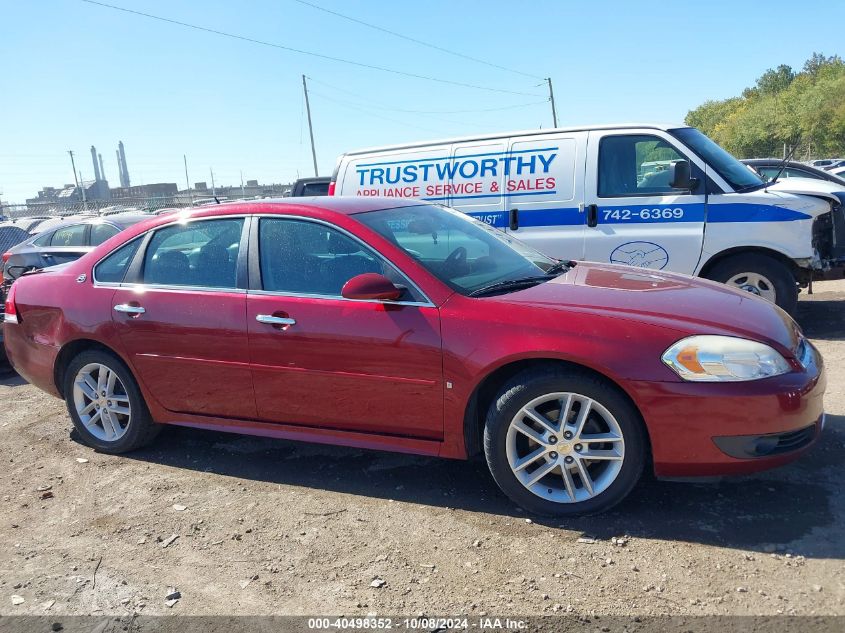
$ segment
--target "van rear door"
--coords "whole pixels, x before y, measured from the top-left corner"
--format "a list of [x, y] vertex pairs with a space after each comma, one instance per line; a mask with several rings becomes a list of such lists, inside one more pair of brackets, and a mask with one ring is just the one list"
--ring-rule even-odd
[[[503, 165], [503, 187], [506, 213], [517, 221], [517, 228], [511, 229], [508, 221], [508, 231], [521, 240], [550, 256], [562, 259], [582, 259], [584, 251], [585, 217], [580, 204], [584, 195], [585, 167], [588, 133], [584, 132], [573, 132], [514, 137], [510, 139], [509, 155]], [[509, 215], [515, 208], [518, 212], [513, 216]]]
[[[693, 275], [701, 256], [705, 224], [704, 166], [697, 157], [679, 147], [676, 141], [659, 129], [637, 130], [597, 130], [589, 133], [585, 187], [587, 225], [585, 229], [584, 260], [617, 263], [652, 269], [663, 269]], [[699, 179], [698, 185], [691, 191], [674, 190], [670, 185], [670, 162], [681, 159], [690, 161], [692, 176]]]

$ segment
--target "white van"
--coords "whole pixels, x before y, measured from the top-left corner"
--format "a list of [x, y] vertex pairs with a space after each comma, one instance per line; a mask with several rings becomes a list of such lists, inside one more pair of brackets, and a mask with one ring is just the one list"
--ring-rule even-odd
[[690, 274], [729, 283], [767, 298], [792, 313], [797, 305], [798, 286], [806, 286], [816, 273], [845, 270], [845, 200], [824, 194], [798, 195], [770, 188], [757, 175], [695, 128], [677, 125], [617, 125], [485, 135], [349, 152], [339, 157], [329, 195], [343, 195], [418, 198], [451, 206], [510, 233], [555, 258], [618, 263]]

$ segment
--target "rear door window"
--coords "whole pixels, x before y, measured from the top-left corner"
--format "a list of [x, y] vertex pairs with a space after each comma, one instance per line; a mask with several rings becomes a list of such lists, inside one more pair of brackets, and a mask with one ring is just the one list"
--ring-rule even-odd
[[156, 285], [219, 288], [237, 288], [237, 264], [242, 231], [244, 222], [243, 218], [194, 221], [186, 224], [176, 224], [157, 230], [150, 241], [144, 257], [142, 283]]
[[141, 242], [141, 238], [137, 238], [131, 242], [121, 247], [97, 264], [94, 270], [94, 277], [95, 281], [103, 283], [122, 283], [131, 262]]

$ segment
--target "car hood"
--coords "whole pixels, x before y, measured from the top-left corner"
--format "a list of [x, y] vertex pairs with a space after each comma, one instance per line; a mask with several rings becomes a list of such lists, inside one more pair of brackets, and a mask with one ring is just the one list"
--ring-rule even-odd
[[832, 182], [818, 179], [791, 177], [776, 181], [773, 185], [768, 186], [766, 190], [777, 192], [815, 196], [829, 199], [837, 203], [841, 200], [845, 198], [845, 186]]
[[789, 354], [796, 348], [800, 334], [800, 328], [784, 311], [763, 299], [740, 290], [734, 290], [722, 284], [681, 275], [626, 266], [590, 263], [579, 263], [566, 273], [550, 281], [522, 290], [494, 297], [497, 301], [570, 312], [588, 313], [645, 322], [677, 331], [680, 335], [715, 334], [741, 337], [761, 341]]

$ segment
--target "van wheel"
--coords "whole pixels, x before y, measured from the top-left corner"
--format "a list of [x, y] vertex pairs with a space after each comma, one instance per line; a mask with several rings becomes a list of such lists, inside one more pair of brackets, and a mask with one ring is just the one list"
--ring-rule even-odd
[[646, 454], [644, 427], [639, 413], [613, 384], [581, 371], [557, 369], [523, 371], [502, 387], [488, 413], [484, 431], [484, 449], [487, 462], [494, 479], [505, 494], [522, 507], [535, 514], [550, 516], [576, 516], [606, 511], [627, 496], [641, 476]]
[[91, 350], [80, 353], [71, 361], [65, 373], [63, 388], [67, 407], [74, 425], [85, 444], [101, 452], [112, 454], [124, 453], [145, 445], [153, 440], [162, 427], [153, 422], [136, 382], [128, 368], [118, 357], [105, 351]]
[[789, 314], [794, 314], [797, 307], [798, 295], [798, 286], [791, 269], [782, 262], [767, 255], [749, 253], [729, 257], [716, 264], [705, 277], [749, 292], [762, 297], [776, 304]]

